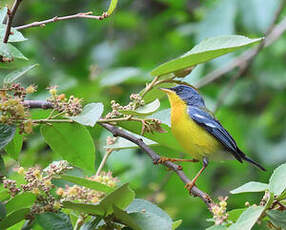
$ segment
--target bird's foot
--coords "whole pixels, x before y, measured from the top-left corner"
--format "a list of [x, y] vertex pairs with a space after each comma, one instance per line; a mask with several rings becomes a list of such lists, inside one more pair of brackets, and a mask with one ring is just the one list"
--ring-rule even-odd
[[185, 187], [190, 193], [192, 189], [195, 185], [195, 181], [193, 179], [192, 181], [186, 184]]

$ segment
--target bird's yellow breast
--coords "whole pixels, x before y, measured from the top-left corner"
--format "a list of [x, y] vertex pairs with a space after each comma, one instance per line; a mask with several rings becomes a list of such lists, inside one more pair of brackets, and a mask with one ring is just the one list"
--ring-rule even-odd
[[168, 95], [171, 105], [171, 124], [172, 132], [175, 137], [181, 145], [187, 152], [191, 154], [194, 159], [200, 159], [205, 156], [212, 158], [212, 154], [216, 155], [217, 152], [222, 152], [223, 148], [222, 144], [214, 137], [210, 134], [202, 127], [192, 120], [188, 114], [187, 107], [184, 101], [179, 98], [175, 93], [170, 92]]

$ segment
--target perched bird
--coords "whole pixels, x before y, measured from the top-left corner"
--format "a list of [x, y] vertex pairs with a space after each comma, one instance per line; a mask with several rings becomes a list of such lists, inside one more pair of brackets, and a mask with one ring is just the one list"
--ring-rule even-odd
[[[240, 162], [247, 161], [264, 171], [266, 170], [262, 166], [246, 156], [238, 147], [235, 141], [226, 129], [221, 124], [207, 109], [203, 99], [196, 89], [185, 85], [179, 85], [172, 88], [161, 88], [161, 90], [167, 93], [171, 107], [171, 128], [174, 136], [185, 151], [191, 155], [194, 159], [188, 161], [195, 161], [202, 160], [203, 166], [191, 182], [186, 185], [187, 190], [191, 190], [197, 179], [207, 166], [208, 164], [208, 159], [220, 159], [231, 155]], [[163, 160], [170, 160], [170, 158], [166, 158]], [[179, 160], [175, 158], [173, 161]]]

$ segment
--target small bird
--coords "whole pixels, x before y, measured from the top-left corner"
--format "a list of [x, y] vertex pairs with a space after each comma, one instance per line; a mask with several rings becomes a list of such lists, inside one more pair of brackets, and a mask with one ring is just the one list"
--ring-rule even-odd
[[[202, 159], [203, 166], [191, 182], [186, 184], [186, 188], [190, 191], [198, 178], [208, 165], [208, 159], [221, 159], [231, 155], [240, 162], [247, 161], [258, 167], [260, 170], [267, 171], [262, 166], [246, 156], [238, 147], [235, 141], [226, 129], [221, 124], [207, 109], [202, 97], [195, 88], [184, 85], [179, 85], [172, 88], [159, 88], [168, 95], [171, 107], [171, 128], [174, 136], [185, 151], [191, 155], [195, 159], [185, 160], [196, 162]], [[174, 161], [184, 161], [184, 159], [170, 158], [162, 158], [163, 161], [169, 160]]]

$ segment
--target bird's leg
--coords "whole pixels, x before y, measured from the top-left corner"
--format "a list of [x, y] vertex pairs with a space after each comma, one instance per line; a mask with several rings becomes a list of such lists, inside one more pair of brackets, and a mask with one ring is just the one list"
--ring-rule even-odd
[[161, 164], [167, 161], [176, 162], [199, 162], [199, 160], [195, 159], [186, 159], [178, 158], [174, 158], [160, 157], [160, 159], [156, 162], [159, 164]]
[[185, 188], [189, 191], [191, 191], [192, 187], [194, 186], [196, 181], [201, 174], [206, 168], [208, 165], [208, 160], [205, 156], [203, 159], [203, 166], [197, 174], [193, 179], [193, 180], [185, 185]]

